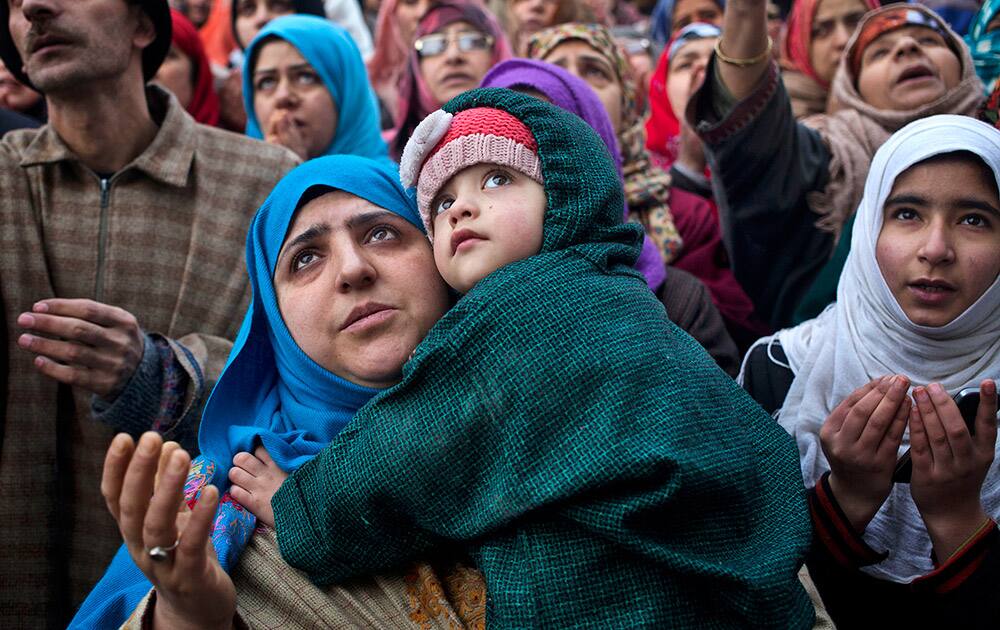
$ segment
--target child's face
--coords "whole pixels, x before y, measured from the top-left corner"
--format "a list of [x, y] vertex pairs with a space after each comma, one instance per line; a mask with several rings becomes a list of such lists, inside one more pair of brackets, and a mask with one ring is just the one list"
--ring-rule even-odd
[[950, 157], [913, 166], [898, 177], [884, 206], [884, 221], [876, 246], [876, 258], [887, 284], [907, 317], [915, 324], [936, 327], [944, 326], [955, 319], [984, 294], [1000, 274], [1000, 201], [993, 173], [982, 162]]
[[464, 169], [451, 178], [441, 189], [431, 203], [430, 209], [433, 217], [434, 257], [438, 270], [448, 284], [461, 293], [466, 293], [480, 280], [502, 266], [537, 254], [541, 248], [546, 199], [544, 188], [528, 176], [508, 167], [484, 163]]

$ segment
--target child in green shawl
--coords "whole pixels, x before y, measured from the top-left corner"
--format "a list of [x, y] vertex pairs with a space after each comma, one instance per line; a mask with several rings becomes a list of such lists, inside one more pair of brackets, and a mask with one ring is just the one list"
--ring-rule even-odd
[[796, 576], [811, 539], [796, 450], [788, 435], [716, 366], [700, 346], [671, 323], [633, 264], [640, 250], [642, 228], [621, 223], [622, 187], [603, 143], [582, 120], [543, 101], [506, 90], [484, 89], [461, 94], [416, 132], [404, 157], [403, 181], [416, 182], [423, 219], [433, 226], [435, 261], [446, 280], [465, 295], [431, 330], [404, 368], [403, 380], [365, 405], [331, 445], [289, 477], [273, 497], [277, 539], [283, 557], [320, 585], [339, 583], [422, 559], [468, 554], [487, 580], [487, 626], [502, 628], [545, 627], [812, 627], [813, 609]]

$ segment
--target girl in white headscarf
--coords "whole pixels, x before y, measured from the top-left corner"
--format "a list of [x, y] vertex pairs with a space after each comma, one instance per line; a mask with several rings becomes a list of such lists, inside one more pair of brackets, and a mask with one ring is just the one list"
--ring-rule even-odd
[[[995, 380], [1000, 374], [1000, 131], [968, 117], [939, 115], [912, 122], [890, 138], [875, 154], [853, 230], [852, 248], [838, 287], [837, 301], [815, 319], [757, 342], [747, 355], [740, 381], [797, 441], [805, 485], [809, 488], [816, 539], [808, 568], [835, 623], [843, 627], [998, 627], [1000, 604], [994, 593], [1000, 573], [1000, 539], [995, 520], [1000, 517], [1000, 468], [995, 462], [997, 397]], [[951, 396], [966, 388], [978, 388], [981, 398], [972, 436]], [[898, 458], [912, 447], [912, 482], [892, 483]]]

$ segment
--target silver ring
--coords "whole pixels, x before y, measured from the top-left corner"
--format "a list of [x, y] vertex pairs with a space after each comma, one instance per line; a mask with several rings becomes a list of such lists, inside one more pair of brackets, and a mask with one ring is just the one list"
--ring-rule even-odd
[[152, 560], [159, 562], [169, 559], [170, 555], [178, 546], [180, 541], [179, 538], [171, 545], [166, 547], [158, 546], [154, 546], [146, 551]]

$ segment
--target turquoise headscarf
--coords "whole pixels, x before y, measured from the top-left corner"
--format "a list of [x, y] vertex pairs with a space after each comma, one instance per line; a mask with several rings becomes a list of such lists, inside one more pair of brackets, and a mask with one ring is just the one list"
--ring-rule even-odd
[[206, 406], [200, 429], [199, 442], [202, 454], [217, 464], [223, 481], [235, 453], [252, 450], [258, 439], [282, 470], [293, 471], [331, 441], [355, 414], [378, 390], [356, 385], [320, 367], [296, 345], [280, 314], [272, 280], [277, 258], [296, 209], [325, 189], [346, 191], [403, 217], [423, 231], [414, 198], [402, 188], [395, 168], [372, 160], [351, 156], [328, 156], [306, 162], [285, 176], [260, 208], [249, 230], [246, 255], [253, 299], [224, 370]]
[[985, 95], [991, 94], [1000, 76], [1000, 28], [987, 33], [986, 28], [990, 22], [1000, 11], [1000, 0], [986, 0], [975, 17], [969, 32], [965, 38], [973, 59], [975, 71], [985, 86]]
[[278, 18], [268, 23], [252, 41], [247, 49], [243, 71], [243, 97], [247, 118], [246, 135], [256, 139], [263, 139], [264, 135], [254, 109], [253, 67], [264, 40], [279, 38], [293, 45], [320, 76], [338, 111], [338, 124], [333, 140], [323, 155], [348, 154], [377, 159], [388, 159], [388, 149], [381, 136], [379, 113], [376, 97], [370, 86], [366, 69], [357, 46], [346, 30], [324, 19], [308, 15], [291, 15]]
[[[318, 366], [295, 344], [280, 314], [272, 281], [276, 260], [295, 213], [302, 205], [326, 191], [339, 190], [354, 194], [402, 217], [423, 231], [414, 197], [400, 186], [395, 168], [390, 163], [347, 155], [321, 157], [307, 162], [285, 175], [259, 210], [248, 233], [246, 259], [254, 296], [226, 365], [211, 395], [201, 421], [199, 441], [202, 454], [193, 464], [184, 493], [190, 506], [206, 483], [214, 483], [224, 492], [214, 523], [211, 540], [223, 569], [232, 570], [255, 527], [255, 518], [228, 495], [228, 469], [236, 452], [251, 451], [259, 440], [282, 469], [292, 472], [327, 445], [362, 406], [380, 391], [351, 383]], [[152, 587], [123, 545], [68, 627], [73, 628], [120, 627]]]

